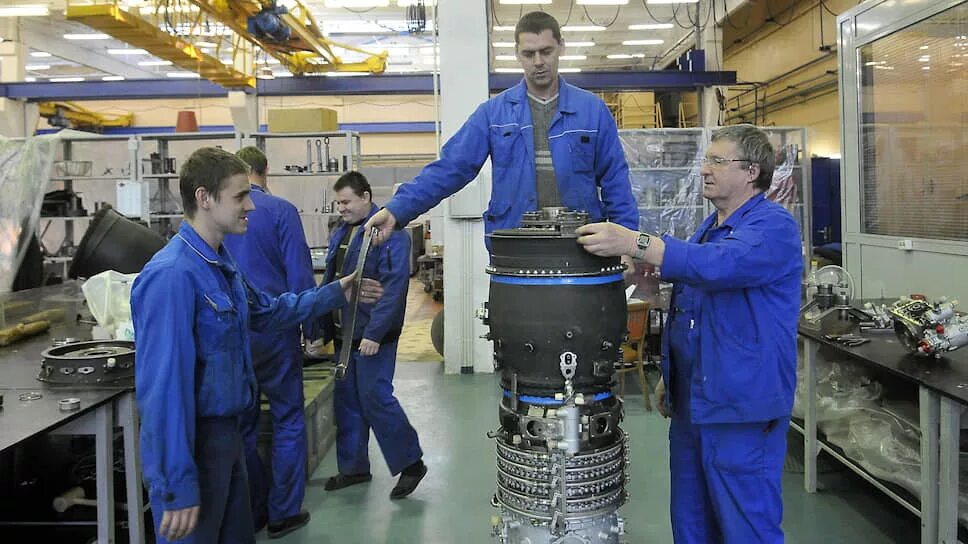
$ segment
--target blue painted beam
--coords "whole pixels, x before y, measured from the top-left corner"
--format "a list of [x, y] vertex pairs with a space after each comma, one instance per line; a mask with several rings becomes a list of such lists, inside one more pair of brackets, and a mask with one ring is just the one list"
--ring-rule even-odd
[[[405, 133], [434, 133], [434, 121], [418, 121], [416, 122], [375, 122], [339, 123], [339, 130], [354, 131], [364, 134]], [[168, 134], [175, 133], [175, 126], [135, 126], [131, 127], [107, 127], [100, 134], [111, 135], [160, 134]], [[199, 127], [199, 132], [205, 133], [210, 132], [232, 132], [236, 129], [231, 125], [204, 125]], [[46, 134], [55, 133], [61, 130], [60, 128], [44, 128], [36, 130], [36, 134]], [[266, 125], [260, 125], [260, 131], [268, 131]]]
[[[0, 85], [0, 97], [36, 101], [219, 97], [227, 95], [227, 89], [205, 80], [160, 79], [156, 80], [133, 80], [113, 82], [47, 83], [10, 83]], [[432, 94], [433, 83], [430, 75], [406, 75], [382, 74], [356, 77], [320, 77], [282, 78], [258, 81], [256, 92], [261, 96], [331, 95]], [[589, 90], [689, 90], [706, 86], [736, 84], [736, 73], [731, 71], [711, 72], [667, 71], [586, 72], [566, 75], [568, 82]], [[498, 92], [517, 84], [522, 78], [517, 74], [490, 74], [489, 83], [491, 91]]]

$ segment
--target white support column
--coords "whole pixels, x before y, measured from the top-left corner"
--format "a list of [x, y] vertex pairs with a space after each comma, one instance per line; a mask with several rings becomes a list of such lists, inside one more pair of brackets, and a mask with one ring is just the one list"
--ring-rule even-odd
[[231, 115], [236, 132], [244, 133], [248, 136], [257, 132], [259, 127], [259, 115], [256, 94], [249, 94], [242, 91], [229, 91], [227, 98]]
[[[486, 331], [480, 321], [474, 317], [474, 310], [488, 297], [488, 279], [484, 271], [488, 258], [483, 241], [482, 215], [490, 193], [490, 169], [488, 165], [475, 180], [445, 203], [443, 226], [444, 259], [445, 341], [444, 356], [446, 373], [493, 371], [491, 344], [480, 338]], [[456, 132], [478, 105], [488, 99], [488, 44], [486, 3], [457, 0], [440, 0], [437, 7], [439, 29], [442, 142], [446, 140]]]
[[[707, 71], [717, 71], [722, 70], [723, 58], [722, 29], [717, 25], [711, 24], [705, 24], [702, 31], [696, 31], [696, 48], [705, 50], [705, 65]], [[725, 93], [727, 89], [719, 87], [703, 87], [700, 93], [700, 102], [699, 107], [701, 126], [706, 127], [718, 127], [719, 105], [716, 96], [716, 89], [718, 88]], [[711, 0], [701, 0], [698, 8], [700, 13], [707, 13]]]
[[[4, 40], [0, 45], [0, 82], [22, 82], [25, 74], [24, 68], [27, 56], [27, 50], [22, 41], [17, 18], [0, 19], [0, 35]], [[22, 101], [4, 98], [0, 98], [0, 134], [9, 137], [23, 137], [33, 134], [39, 116], [37, 106]]]

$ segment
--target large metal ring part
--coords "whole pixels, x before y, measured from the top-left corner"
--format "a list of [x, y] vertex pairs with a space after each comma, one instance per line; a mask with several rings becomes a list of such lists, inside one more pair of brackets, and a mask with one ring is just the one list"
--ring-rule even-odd
[[[626, 501], [626, 437], [620, 429], [616, 434], [617, 440], [612, 446], [580, 453], [565, 460], [567, 508], [566, 522], [611, 514]], [[525, 516], [543, 521], [551, 521], [553, 514], [553, 497], [559, 488], [553, 482], [559, 472], [550, 454], [519, 448], [497, 440], [498, 501], [503, 507]]]
[[70, 343], [52, 347], [42, 353], [43, 360], [38, 380], [52, 384], [77, 386], [90, 385], [110, 385], [115, 386], [133, 384], [135, 355], [134, 342], [118, 340], [104, 340]]

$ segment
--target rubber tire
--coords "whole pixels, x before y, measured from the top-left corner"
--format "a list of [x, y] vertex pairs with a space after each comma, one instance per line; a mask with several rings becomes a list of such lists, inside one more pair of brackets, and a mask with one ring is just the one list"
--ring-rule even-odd
[[444, 310], [441, 310], [435, 317], [432, 322], [431, 329], [431, 340], [436, 351], [442, 356], [444, 355]]

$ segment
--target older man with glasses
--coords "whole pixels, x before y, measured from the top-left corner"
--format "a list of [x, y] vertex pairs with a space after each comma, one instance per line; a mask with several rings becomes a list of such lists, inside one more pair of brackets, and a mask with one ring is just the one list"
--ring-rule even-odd
[[774, 170], [774, 151], [765, 133], [749, 124], [716, 129], [702, 165], [703, 194], [716, 209], [687, 241], [632, 231], [613, 223], [596, 223], [579, 228], [579, 242], [591, 253], [604, 256], [629, 255], [660, 267], [663, 279], [675, 283], [663, 339], [662, 378], [655, 391], [660, 413], [670, 418], [671, 516], [675, 543], [783, 543], [781, 481], [787, 427], [792, 407], [796, 378], [796, 330], [803, 264], [799, 226], [787, 210], [765, 198]]

